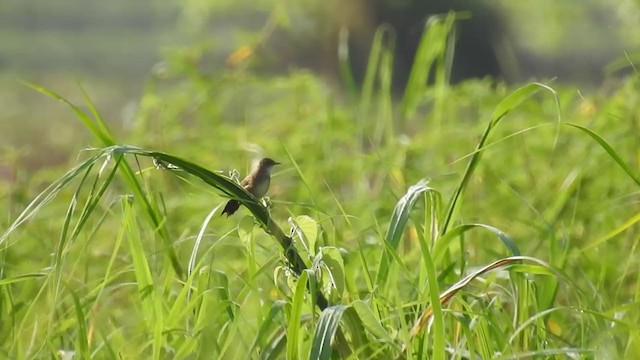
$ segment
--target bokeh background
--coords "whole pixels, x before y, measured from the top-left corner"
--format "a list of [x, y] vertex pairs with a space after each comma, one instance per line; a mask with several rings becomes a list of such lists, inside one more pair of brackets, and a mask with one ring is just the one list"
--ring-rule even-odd
[[0, 140], [2, 147], [0, 174], [5, 179], [19, 177], [46, 166], [64, 163], [86, 145], [81, 142], [87, 136], [63, 105], [46, 98], [20, 83], [24, 81], [49, 87], [72, 101], [81, 99], [78, 83], [83, 86], [114, 129], [125, 130], [136, 121], [145, 89], [151, 86], [167, 86], [180, 77], [196, 76], [222, 78], [230, 74], [249, 73], [260, 76], [280, 76], [306, 69], [326, 83], [337, 99], [344, 95], [346, 86], [338, 61], [340, 42], [347, 44], [354, 80], [362, 81], [374, 32], [382, 24], [390, 25], [395, 35], [393, 90], [400, 93], [404, 87], [424, 25], [431, 16], [452, 10], [459, 11], [451, 78], [454, 83], [487, 75], [513, 84], [534, 79], [574, 84], [587, 91], [628, 73], [640, 47], [640, 3], [636, 0], [530, 1], [440, 1], [381, 0], [227, 1], [125, 1], [7, 0], [0, 3]]

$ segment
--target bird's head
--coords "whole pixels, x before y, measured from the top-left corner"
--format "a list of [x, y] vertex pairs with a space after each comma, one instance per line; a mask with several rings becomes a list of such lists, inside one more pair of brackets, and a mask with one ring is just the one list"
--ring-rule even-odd
[[270, 158], [264, 158], [259, 161], [258, 166], [259, 169], [264, 169], [264, 171], [268, 171], [270, 173], [272, 168], [276, 165], [281, 164]]

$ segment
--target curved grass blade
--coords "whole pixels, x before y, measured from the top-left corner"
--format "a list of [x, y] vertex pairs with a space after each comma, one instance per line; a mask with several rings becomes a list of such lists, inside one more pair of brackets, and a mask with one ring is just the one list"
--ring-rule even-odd
[[580, 130], [588, 135], [598, 143], [608, 154], [634, 181], [638, 185], [640, 185], [640, 176], [633, 171], [629, 165], [625, 163], [621, 157], [610, 144], [595, 132], [583, 126], [571, 123], [565, 123], [563, 124]]
[[465, 224], [459, 225], [453, 228], [436, 242], [433, 252], [433, 258], [435, 263], [438, 263], [442, 256], [444, 255], [445, 251], [454, 239], [466, 232], [472, 229], [478, 228], [485, 229], [495, 234], [502, 242], [507, 249], [511, 252], [512, 256], [518, 256], [521, 254], [517, 245], [506, 233], [494, 227], [487, 225], [477, 223], [479, 224]]
[[[386, 234], [385, 239], [386, 243], [393, 249], [397, 249], [398, 245], [410, 216], [410, 213], [416, 201], [424, 192], [433, 191], [431, 187], [426, 186], [427, 182], [422, 180], [409, 188], [404, 196], [400, 199], [396, 205]], [[382, 286], [387, 280], [389, 269], [391, 255], [385, 252], [382, 257], [378, 271], [377, 282], [378, 286]]]
[[44, 273], [28, 273], [26, 274], [18, 275], [18, 276], [0, 279], [0, 286], [2, 286], [14, 283], [31, 280], [37, 278], [45, 277], [49, 275], [50, 274]]
[[286, 302], [282, 300], [276, 300], [272, 304], [268, 314], [259, 329], [248, 353], [248, 355], [252, 355], [256, 349], [262, 346], [263, 342], [268, 330], [274, 323], [276, 318], [279, 314], [283, 312], [283, 309], [286, 304]]
[[550, 308], [533, 315], [525, 321], [520, 324], [513, 332], [508, 339], [508, 343], [510, 344], [514, 343], [514, 341], [525, 328], [535, 325], [535, 322], [541, 319], [548, 317], [551, 313], [556, 312], [562, 310], [574, 311], [577, 313], [582, 313], [577, 309], [569, 307], [565, 307], [563, 306], [561, 307]]
[[[183, 272], [176, 253], [173, 247], [172, 239], [162, 219], [162, 215], [153, 205], [148, 196], [146, 196], [144, 189], [131, 167], [127, 162], [123, 162], [119, 167], [123, 172], [126, 180], [133, 192], [135, 197], [142, 200], [148, 219], [151, 223], [154, 229], [157, 229], [165, 249], [165, 253], [178, 277], [182, 278]], [[64, 103], [69, 106], [83, 123], [102, 144], [104, 147], [110, 147], [115, 145], [115, 141], [113, 136], [110, 132], [106, 123], [97, 110], [85, 90], [80, 86], [82, 92], [86, 102], [94, 117], [92, 118], [78, 107], [60, 95], [44, 87], [33, 84], [25, 83], [28, 86], [37, 91]]]
[[387, 331], [382, 324], [374, 314], [373, 312], [365, 302], [361, 300], [355, 300], [351, 305], [356, 312], [362, 323], [365, 329], [374, 336], [376, 341], [381, 341], [391, 343], [393, 340], [391, 336]]
[[62, 189], [78, 176], [86, 172], [101, 158], [108, 155], [110, 151], [106, 149], [99, 152], [95, 155], [84, 161], [64, 174], [61, 178], [54, 182], [33, 199], [21, 213], [13, 222], [0, 238], [0, 246], [4, 243], [13, 231], [14, 231], [23, 223], [27, 221], [40, 211], [40, 209], [53, 200]]
[[[114, 145], [113, 139], [108, 132], [105, 132], [106, 128], [105, 124], [98, 124], [93, 120], [83, 111], [77, 106], [62, 96], [49, 89], [39, 85], [26, 82], [23, 83], [27, 86], [58, 101], [62, 102], [71, 108], [72, 110], [89, 130], [95, 136], [106, 146]], [[86, 95], [83, 90], [84, 95]]]
[[[475, 170], [481, 159], [483, 152], [478, 150], [483, 148], [491, 132], [508, 113], [541, 89], [549, 91], [555, 97], [557, 105], [558, 103], [556, 91], [546, 85], [539, 83], [530, 83], [514, 91], [504, 99], [497, 105], [491, 118], [480, 140], [476, 146], [476, 149], [468, 164], [464, 174], [450, 201], [447, 211], [442, 223], [441, 234], [447, 234], [462, 195], [468, 184]], [[558, 107], [558, 113], [560, 113], [559, 108], [559, 104]]]
[[[460, 280], [440, 295], [439, 299], [439, 303], [443, 305], [456, 295], [461, 290], [477, 277], [485, 273], [498, 268], [513, 264], [518, 264], [522, 261], [529, 261], [540, 265], [548, 269], [559, 278], [568, 283], [573, 285], [574, 288], [578, 289], [578, 287], [574, 285], [570, 278], [560, 270], [542, 260], [533, 257], [525, 256], [513, 256], [511, 257], [503, 258], [483, 267]], [[410, 339], [414, 339], [417, 334], [424, 328], [433, 313], [430, 305], [415, 323], [410, 332]]]
[[515, 360], [531, 358], [545, 358], [549, 359], [553, 358], [593, 358], [597, 354], [597, 350], [593, 349], [574, 348], [570, 347], [564, 347], [566, 348], [550, 349], [545, 349], [533, 351], [525, 351], [512, 354], [514, 355], [495, 357], [496, 360]]
[[623, 224], [601, 237], [591, 242], [579, 250], [582, 252], [589, 250], [600, 245], [601, 244], [606, 242], [628, 229], [638, 222], [640, 222], [640, 213], [629, 219]]
[[[349, 335], [349, 340], [346, 340], [344, 334], [338, 333], [338, 339], [345, 339], [342, 341], [338, 340], [338, 355], [344, 358], [348, 354], [357, 355], [357, 358], [371, 359], [372, 357], [369, 341], [367, 339], [365, 330], [362, 322], [355, 310], [350, 305], [343, 314], [342, 318], [343, 328]], [[347, 346], [351, 348], [350, 351]]]
[[473, 151], [464, 155], [449, 163], [449, 165], [453, 165], [458, 163], [473, 156], [478, 153], [501, 144], [513, 138], [524, 134], [531, 131], [552, 126], [558, 126], [557, 123], [546, 122], [548, 123], [544, 123], [535, 125], [516, 131], [501, 138], [485, 145], [479, 148], [474, 149]]
[[282, 353], [285, 349], [286, 337], [286, 332], [284, 329], [280, 329], [273, 334], [264, 350], [257, 359], [264, 360], [281, 359], [283, 358]]
[[188, 278], [189, 276], [190, 278], [195, 267], [196, 263], [197, 254], [202, 240], [204, 236], [206, 229], [214, 214], [216, 214], [218, 209], [223, 205], [221, 204], [213, 209], [207, 216], [202, 224], [195, 241], [190, 257], [187, 269]]
[[343, 314], [349, 307], [344, 305], [338, 305], [325, 308], [320, 317], [314, 333], [311, 351], [309, 359], [318, 359], [325, 360], [331, 358], [332, 348], [331, 343], [336, 333]]

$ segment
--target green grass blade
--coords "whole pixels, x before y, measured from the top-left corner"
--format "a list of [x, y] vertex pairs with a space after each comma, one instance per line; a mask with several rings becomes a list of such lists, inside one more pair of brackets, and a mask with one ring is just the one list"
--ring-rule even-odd
[[351, 305], [358, 315], [365, 329], [373, 335], [376, 341], [392, 342], [393, 341], [390, 335], [365, 302], [361, 300], [355, 300]]
[[218, 210], [222, 205], [221, 203], [211, 211], [207, 216], [202, 224], [194, 242], [194, 244], [189, 260], [187, 268], [187, 273], [190, 278], [195, 268], [198, 251], [205, 234], [206, 229], [214, 215], [216, 214]]
[[637, 185], [640, 185], [640, 175], [636, 174], [631, 168], [621, 157], [615, 149], [603, 138], [599, 135], [593, 131], [583, 126], [575, 124], [569, 123], [565, 123], [563, 124], [580, 130], [588, 135], [600, 145], [607, 153], [633, 180]]
[[446, 47], [448, 40], [448, 35], [451, 30], [456, 16], [454, 12], [451, 12], [445, 17], [438, 15], [432, 17], [425, 23], [424, 31], [418, 46], [402, 101], [402, 118], [407, 119], [413, 116], [426, 89], [429, 76], [433, 69], [436, 61], [440, 58], [444, 59], [446, 56]]
[[133, 209], [133, 205], [130, 199], [122, 199], [123, 213], [123, 221], [126, 229], [127, 241], [132, 262], [138, 290], [146, 324], [149, 331], [154, 334], [153, 347], [153, 358], [157, 359], [159, 355], [155, 336], [156, 326], [159, 320], [157, 317], [155, 299], [156, 297], [154, 283], [150, 268], [138, 229]]
[[[349, 339], [348, 344], [345, 336], [339, 332], [337, 336], [341, 339], [337, 345], [343, 347], [338, 349], [344, 351], [344, 356], [348, 352], [359, 358], [371, 358], [370, 345], [367, 339], [365, 330], [363, 324], [358, 315], [352, 307], [348, 307], [344, 312], [342, 318], [343, 329], [349, 334]], [[347, 345], [351, 350], [347, 349]], [[340, 351], [339, 354], [343, 355]]]
[[81, 304], [79, 297], [73, 289], [69, 284], [64, 283], [64, 286], [71, 296], [74, 304], [74, 310], [76, 317], [76, 322], [78, 326], [77, 331], [78, 338], [76, 344], [77, 344], [77, 348], [81, 358], [86, 359], [90, 359], [89, 345], [87, 336], [86, 319], [84, 315], [84, 311]]
[[[135, 197], [142, 199], [147, 216], [153, 227], [157, 229], [165, 247], [165, 253], [178, 277], [182, 277], [183, 273], [180, 263], [177, 258], [170, 236], [163, 222], [161, 221], [162, 217], [154, 207], [145, 193], [142, 186], [128, 163], [124, 162], [120, 168], [123, 172], [128, 183], [133, 192]], [[58, 94], [50, 90], [40, 86], [31, 84], [26, 84], [31, 88], [64, 103], [70, 107], [83, 123], [98, 140], [106, 147], [110, 147], [115, 145], [115, 141], [106, 124], [96, 109], [86, 92], [81, 88], [86, 101], [92, 112], [94, 118], [92, 120], [88, 115], [75, 105]]]
[[[465, 287], [472, 281], [480, 275], [501, 267], [509, 266], [513, 264], [519, 264], [523, 261], [528, 261], [542, 266], [548, 269], [556, 276], [576, 289], [578, 288], [568, 275], [559, 269], [542, 260], [533, 257], [525, 256], [512, 256], [506, 258], [500, 259], [492, 263], [481, 268], [466, 276], [447, 289], [447, 290], [440, 294], [439, 303], [444, 304], [453, 298], [459, 291]], [[411, 339], [415, 338], [418, 333], [423, 330], [432, 315], [432, 310], [429, 306], [415, 323], [410, 333]]]
[[82, 93], [86, 103], [90, 110], [93, 116], [93, 124], [95, 124], [95, 128], [92, 132], [97, 138], [101, 140], [104, 146], [111, 146], [116, 144], [115, 140], [108, 127], [106, 123], [96, 108], [93, 102], [84, 88], [79, 82], [78, 85]]
[[442, 223], [441, 234], [446, 234], [449, 229], [461, 197], [482, 157], [483, 152], [477, 150], [483, 148], [491, 132], [508, 113], [517, 107], [523, 102], [541, 89], [548, 90], [557, 100], [557, 95], [555, 91], [546, 85], [538, 83], [530, 83], [516, 90], [510, 94], [497, 105], [488, 124], [481, 138], [476, 147], [476, 151], [469, 162], [461, 180], [454, 193], [449, 203], [447, 211]]
[[[385, 238], [385, 242], [393, 249], [397, 249], [398, 245], [410, 216], [411, 211], [415, 203], [424, 192], [433, 190], [427, 186], [425, 181], [420, 181], [408, 189], [406, 193], [398, 202], [395, 207]], [[379, 266], [377, 280], [376, 282], [378, 286], [383, 286], [387, 279], [390, 263], [389, 254], [384, 252]]]
[[113, 141], [102, 132], [99, 127], [85, 112], [62, 96], [58, 94], [51, 90], [36, 84], [29, 83], [25, 83], [25, 85], [37, 91], [58, 101], [62, 102], [71, 108], [73, 112], [77, 115], [87, 129], [99, 139], [105, 146], [109, 146], [114, 145]]
[[220, 305], [224, 305], [223, 307], [230, 323], [233, 323], [236, 318], [236, 314], [234, 311], [236, 308], [236, 303], [233, 302], [230, 292], [229, 284], [229, 280], [227, 274], [222, 271], [217, 270], [213, 272], [214, 278], [214, 283], [217, 284], [216, 289], [217, 294], [219, 299]]
[[582, 252], [590, 250], [612, 239], [623, 232], [630, 228], [637, 223], [640, 222], [640, 212], [626, 221], [622, 224], [601, 237], [594, 240], [579, 250]]
[[102, 174], [104, 167], [99, 171], [95, 178], [92, 188], [87, 197], [87, 199], [72, 232], [70, 239], [72, 241], [77, 237], [89, 218], [96, 208], [105, 193], [111, 184], [115, 176], [121, 159], [117, 159], [115, 165], [98, 188], [96, 189]]
[[338, 51], [338, 60], [340, 73], [345, 86], [349, 93], [354, 97], [356, 96], [357, 92], [357, 87], [356, 83], [351, 67], [349, 53], [349, 29], [345, 26], [341, 27], [339, 32]]
[[439, 263], [446, 250], [453, 241], [455, 239], [470, 230], [478, 228], [488, 230], [497, 236], [502, 242], [504, 246], [508, 249], [512, 256], [519, 256], [521, 253], [516, 243], [504, 232], [494, 227], [484, 224], [462, 224], [453, 228], [447, 233], [437, 240], [433, 252], [433, 258], [435, 263]]
[[286, 145], [287, 144], [282, 143], [282, 145], [289, 159], [289, 163], [293, 165], [300, 179], [307, 190], [311, 200], [311, 201], [314, 206], [316, 202], [315, 199], [315, 193], [312, 189], [294, 157], [289, 151]]
[[[389, 27], [384, 25], [377, 28], [374, 34], [372, 42], [362, 88], [362, 91], [358, 108], [359, 116], [362, 117], [360, 121], [364, 121], [364, 116], [370, 109], [373, 95], [376, 76], [383, 48], [384, 36], [392, 31]], [[361, 123], [362, 126], [365, 123]]]
[[286, 330], [277, 330], [272, 336], [265, 347], [265, 349], [260, 355], [258, 359], [261, 360], [270, 360], [281, 359], [283, 358], [282, 354], [285, 350], [286, 336]]
[[327, 246], [325, 247], [321, 247], [318, 255], [314, 261], [314, 269], [316, 263], [321, 263], [324, 270], [326, 270], [329, 276], [330, 282], [333, 286], [332, 287], [341, 299], [344, 296], [345, 282], [344, 262], [339, 249], [331, 246]]
[[287, 330], [287, 359], [294, 360], [300, 358], [299, 353], [299, 345], [298, 340], [302, 324], [301, 321], [302, 313], [308, 278], [308, 272], [311, 270], [305, 270], [297, 280], [295, 290], [293, 295], [290, 315]]
[[418, 231], [417, 233], [419, 238], [422, 257], [422, 263], [426, 270], [426, 277], [433, 320], [432, 334], [433, 340], [433, 351], [431, 355], [433, 359], [442, 360], [445, 358], [445, 347], [446, 341], [445, 332], [444, 317], [442, 307], [439, 301], [439, 296], [438, 275], [436, 271], [436, 266], [432, 257], [430, 247], [427, 241], [428, 231], [435, 225], [430, 221], [426, 221], [423, 227], [425, 233]]
[[53, 200], [63, 188], [64, 188], [79, 175], [85, 173], [93, 166], [95, 162], [109, 152], [108, 150], [102, 150], [95, 155], [84, 161], [64, 174], [61, 178], [55, 181], [33, 199], [13, 222], [0, 238], [0, 246], [4, 243], [13, 231], [14, 231], [23, 223], [27, 221], [40, 211], [43, 207]]
[[283, 309], [287, 303], [281, 300], [277, 300], [271, 304], [270, 310], [259, 329], [256, 335], [248, 353], [249, 356], [253, 355], [255, 351], [263, 346], [266, 337], [268, 332], [272, 326], [276, 323], [277, 317], [281, 315], [284, 311]]
[[342, 305], [327, 307], [322, 313], [314, 332], [311, 351], [309, 359], [313, 359], [326, 360], [331, 358], [332, 351], [332, 347], [331, 343], [335, 336], [343, 314], [349, 307]]
[[3, 286], [15, 283], [32, 280], [33, 279], [45, 277], [49, 275], [50, 274], [44, 273], [27, 273], [29, 274], [24, 274], [16, 276], [0, 279], [0, 286]]

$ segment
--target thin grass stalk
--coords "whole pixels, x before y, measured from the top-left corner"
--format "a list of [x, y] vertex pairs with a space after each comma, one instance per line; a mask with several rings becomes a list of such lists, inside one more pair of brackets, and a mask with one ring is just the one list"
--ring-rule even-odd
[[[445, 332], [444, 317], [442, 308], [439, 302], [439, 289], [436, 268], [427, 240], [430, 236], [430, 230], [433, 225], [431, 222], [425, 222], [422, 227], [423, 231], [417, 231], [418, 236], [420, 243], [420, 248], [422, 256], [422, 263], [426, 270], [427, 283], [428, 287], [429, 298], [434, 319], [432, 328], [433, 348], [432, 358], [436, 360], [443, 360], [445, 357]], [[433, 206], [425, 199], [427, 208]], [[425, 341], [429, 337], [425, 335]], [[428, 198], [429, 194], [424, 196]]]
[[442, 236], [447, 233], [450, 227], [463, 193], [482, 157], [483, 151], [478, 150], [483, 148], [488, 138], [492, 131], [507, 114], [540, 89], [544, 89], [552, 93], [555, 99], [557, 99], [557, 95], [555, 91], [548, 86], [538, 83], [530, 83], [516, 90], [509, 95], [497, 105], [491, 118], [477, 145], [474, 154], [468, 164], [462, 178], [451, 199], [446, 213], [442, 223], [442, 227], [440, 232]]

